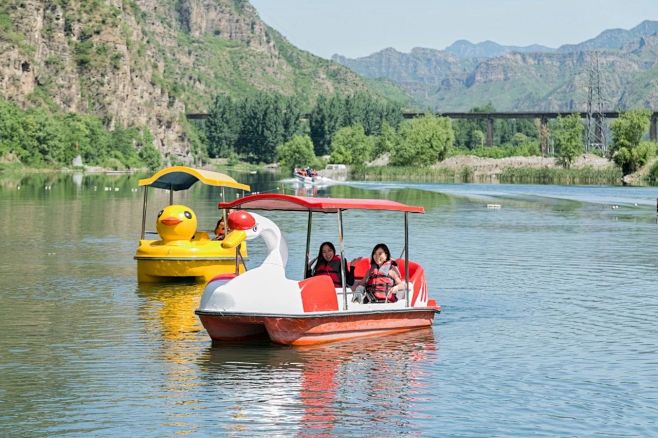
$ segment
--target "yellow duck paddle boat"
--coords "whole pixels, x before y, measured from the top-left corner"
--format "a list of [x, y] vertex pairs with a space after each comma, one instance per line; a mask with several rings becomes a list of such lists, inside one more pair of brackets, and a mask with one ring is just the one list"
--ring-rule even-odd
[[[139, 180], [139, 186], [144, 186], [144, 197], [141, 236], [136, 254], [138, 279], [140, 283], [164, 282], [180, 278], [188, 278], [198, 282], [207, 282], [218, 275], [229, 273], [239, 273], [244, 271], [244, 260], [247, 255], [246, 246], [242, 245], [238, 248], [226, 248], [222, 246], [222, 234], [217, 226], [215, 238], [211, 238], [209, 232], [197, 231], [197, 217], [194, 211], [186, 206], [172, 203], [174, 191], [187, 190], [198, 181], [208, 185], [222, 187], [222, 195], [226, 187], [250, 192], [250, 186], [239, 183], [232, 178], [221, 173], [181, 166], [174, 166], [159, 171], [149, 178]], [[156, 221], [156, 227], [160, 240], [145, 240], [148, 193], [149, 187], [169, 190], [169, 205], [159, 212]], [[238, 257], [243, 259], [243, 263], [238, 263]], [[223, 217], [226, 224], [225, 210]]]

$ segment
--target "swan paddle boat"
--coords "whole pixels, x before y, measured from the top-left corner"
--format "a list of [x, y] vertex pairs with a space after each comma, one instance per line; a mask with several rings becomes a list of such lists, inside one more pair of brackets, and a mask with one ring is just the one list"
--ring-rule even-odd
[[[424, 209], [387, 200], [315, 198], [271, 193], [251, 195], [234, 201], [219, 204], [220, 208], [236, 209], [227, 216], [231, 231], [221, 245], [232, 247], [246, 240], [262, 237], [268, 252], [261, 265], [237, 276], [233, 273], [218, 275], [206, 285], [199, 308], [195, 311], [214, 343], [267, 335], [273, 342], [289, 345], [310, 345], [367, 336], [385, 335], [431, 326], [434, 317], [441, 309], [434, 300], [429, 298], [424, 270], [421, 265], [408, 259], [408, 217], [410, 213], [423, 213]], [[297, 280], [286, 278], [285, 270], [288, 254], [287, 243], [276, 223], [252, 210], [306, 212], [308, 216], [306, 254], [310, 251], [312, 213], [333, 213], [338, 215], [338, 235], [341, 259], [344, 264], [343, 212], [354, 209], [397, 211], [403, 213], [405, 226], [404, 243], [404, 257], [396, 260], [403, 280], [407, 280], [404, 298], [393, 302], [360, 303], [352, 300], [355, 293], [346, 284], [346, 265], [341, 270], [343, 287], [336, 288], [330, 276], [323, 275]], [[362, 258], [353, 264], [355, 279], [363, 279], [370, 267], [370, 258]], [[307, 254], [304, 267], [309, 265]]]
[[[250, 186], [239, 183], [229, 176], [216, 172], [180, 166], [174, 166], [159, 171], [149, 178], [139, 180], [139, 186], [144, 186], [144, 196], [141, 235], [138, 248], [134, 257], [137, 261], [138, 282], [143, 283], [165, 282], [177, 279], [190, 279], [204, 284], [217, 275], [230, 272], [239, 274], [245, 268], [234, 261], [239, 257], [245, 258], [247, 254], [245, 245], [231, 247], [223, 246], [219, 236], [211, 237], [209, 232], [197, 230], [198, 220], [194, 210], [184, 205], [174, 204], [174, 192], [188, 189], [198, 181], [204, 184], [222, 188], [222, 198], [224, 198], [224, 189], [228, 188], [249, 191]], [[159, 239], [145, 239], [148, 196], [148, 191], [150, 187], [169, 190], [169, 204], [157, 214], [156, 227]], [[226, 224], [226, 211], [223, 215]]]

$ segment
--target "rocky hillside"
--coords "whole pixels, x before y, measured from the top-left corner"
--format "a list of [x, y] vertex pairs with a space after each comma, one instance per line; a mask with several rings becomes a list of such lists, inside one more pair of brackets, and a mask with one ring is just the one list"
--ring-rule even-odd
[[[635, 28], [620, 33], [616, 31], [604, 32], [596, 38], [578, 45], [560, 47], [559, 53], [552, 49], [544, 52], [508, 52], [505, 46], [492, 47], [463, 44], [453, 45], [451, 51], [415, 48], [408, 54], [389, 48], [363, 58], [349, 59], [336, 55], [333, 59], [367, 78], [392, 81], [401, 87], [417, 107], [429, 107], [441, 111], [462, 111], [491, 102], [497, 110], [585, 110], [591, 70], [598, 64], [605, 110], [623, 109], [638, 106], [658, 108], [658, 36], [654, 35], [658, 22], [645, 22]], [[503, 55], [490, 57], [491, 50], [504, 51]], [[599, 50], [584, 50], [592, 46]], [[605, 50], [600, 47], [613, 47]]]
[[658, 21], [645, 20], [637, 26], [629, 30], [621, 29], [609, 29], [604, 31], [595, 37], [578, 44], [569, 44], [561, 46], [556, 50], [559, 52], [574, 52], [592, 50], [620, 49], [624, 46], [637, 40], [642, 37], [654, 35], [658, 32]]
[[95, 114], [102, 117], [108, 127], [148, 127], [156, 140], [156, 145], [164, 154], [178, 161], [189, 161], [191, 157], [184, 113], [205, 110], [215, 94], [245, 95], [255, 90], [267, 90], [287, 95], [297, 95], [310, 103], [319, 93], [346, 92], [367, 88], [364, 82], [350, 70], [297, 49], [278, 33], [261, 21], [253, 7], [245, 0], [3, 0], [0, 4], [0, 97], [28, 106], [45, 105], [66, 111]]

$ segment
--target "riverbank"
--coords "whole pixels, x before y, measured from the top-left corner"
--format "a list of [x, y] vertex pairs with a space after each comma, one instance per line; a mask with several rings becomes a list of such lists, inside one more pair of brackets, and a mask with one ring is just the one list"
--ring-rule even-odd
[[[374, 163], [363, 171], [363, 179], [389, 181], [393, 180], [425, 182], [447, 182], [506, 183], [569, 184], [591, 184], [622, 185], [622, 171], [610, 161], [596, 155], [588, 154], [577, 157], [570, 169], [566, 169], [556, 163], [555, 159], [535, 156], [526, 157], [484, 158], [467, 155], [453, 156], [428, 168], [398, 167], [388, 166], [381, 162]], [[634, 185], [644, 184], [643, 178], [639, 177], [633, 180]]]
[[[604, 185], [649, 185], [647, 175], [651, 166], [658, 158], [654, 158], [636, 173], [622, 177], [621, 170], [613, 163], [607, 159], [596, 155], [588, 154], [577, 157], [570, 169], [565, 169], [556, 163], [555, 159], [535, 156], [526, 157], [486, 158], [468, 155], [452, 156], [443, 161], [426, 168], [389, 166], [387, 160], [379, 159], [360, 171], [353, 172], [349, 178], [355, 180], [453, 183], [512, 183]], [[147, 169], [116, 170], [107, 168], [86, 166], [60, 168], [48, 167], [34, 168], [15, 163], [0, 163], [0, 174], [4, 176], [18, 176], [34, 173], [54, 173], [121, 174], [148, 173]], [[223, 172], [254, 173], [263, 171], [276, 172], [280, 170], [275, 164], [256, 164], [239, 161], [231, 163], [224, 159], [212, 159], [208, 163], [197, 167]], [[340, 176], [337, 180], [346, 178], [343, 170]], [[331, 174], [322, 174], [333, 179]]]

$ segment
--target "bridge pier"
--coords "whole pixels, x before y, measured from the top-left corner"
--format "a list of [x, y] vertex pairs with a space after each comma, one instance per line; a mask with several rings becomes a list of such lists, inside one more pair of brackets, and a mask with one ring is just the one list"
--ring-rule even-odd
[[544, 158], [548, 155], [549, 138], [548, 123], [548, 117], [542, 116], [540, 118], [539, 137], [541, 153]]
[[487, 117], [486, 122], [487, 122], [487, 126], [486, 143], [488, 147], [492, 147], [494, 144], [494, 119], [491, 117]]

